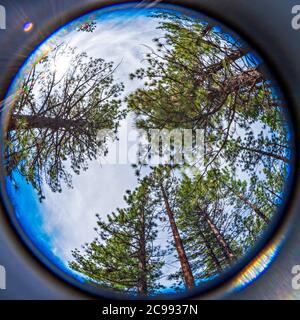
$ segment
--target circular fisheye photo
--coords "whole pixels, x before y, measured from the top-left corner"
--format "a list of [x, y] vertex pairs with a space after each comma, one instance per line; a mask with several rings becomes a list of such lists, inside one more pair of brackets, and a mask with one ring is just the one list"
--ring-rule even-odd
[[146, 298], [186, 294], [205, 287], [225, 275], [257, 248], [279, 216], [287, 197], [287, 184], [291, 178], [292, 148], [292, 131], [285, 102], [276, 82], [267, 70], [266, 62], [246, 43], [218, 22], [202, 14], [175, 6], [159, 4], [145, 8], [129, 4], [105, 7], [80, 17], [61, 28], [41, 43], [25, 62], [10, 86], [3, 111], [2, 165], [5, 173], [2, 194], [11, 217], [23, 235], [49, 263], [76, 283], [99, 293]]

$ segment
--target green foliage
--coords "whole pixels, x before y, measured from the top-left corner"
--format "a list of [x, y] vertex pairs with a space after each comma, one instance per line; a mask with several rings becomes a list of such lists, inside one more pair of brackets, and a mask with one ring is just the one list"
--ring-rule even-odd
[[[252, 54], [248, 53], [239, 42], [235, 41], [224, 33], [200, 20], [170, 13], [160, 13], [154, 16], [160, 19], [160, 29], [164, 31], [164, 36], [158, 39], [153, 39], [157, 49], [150, 48], [147, 57], [148, 67], [138, 70], [129, 77], [144, 80], [144, 86], [138, 89], [127, 98], [128, 108], [136, 114], [136, 127], [147, 130], [154, 129], [199, 129], [204, 131], [204, 172], [212, 167], [226, 166], [231, 168], [232, 174], [238, 170], [245, 172], [249, 177], [264, 169], [273, 172], [273, 176], [278, 176], [279, 189], [283, 187], [285, 173], [290, 161], [290, 140], [289, 127], [283, 109], [282, 101], [273, 87], [273, 83], [261, 73], [261, 67]], [[265, 175], [260, 175], [261, 180], [265, 180]]]
[[[86, 53], [78, 53], [74, 50], [61, 45], [41, 60], [39, 64], [34, 66], [27, 78], [23, 80], [22, 88], [26, 88], [19, 96], [13, 109], [8, 130], [6, 148], [6, 168], [9, 175], [13, 178], [13, 172], [19, 172], [38, 192], [40, 199], [43, 199], [43, 183], [47, 183], [53, 192], [62, 192], [61, 180], [70, 188], [72, 185], [71, 169], [77, 175], [83, 170], [87, 170], [87, 161], [106, 155], [107, 151], [106, 142], [109, 137], [113, 138], [121, 120], [126, 114], [120, 110], [121, 101], [118, 97], [124, 89], [123, 83], [114, 83], [113, 75], [115, 68], [112, 62], [106, 62], [100, 58], [89, 58]], [[56, 64], [61, 57], [70, 59], [69, 65], [64, 73], [60, 74], [60, 64], [56, 68]], [[99, 134], [102, 129], [107, 131], [107, 135]]]
[[[86, 275], [98, 284], [124, 291], [137, 292], [138, 261], [131, 256], [135, 252], [128, 243], [140, 222], [136, 224], [137, 208], [144, 207], [147, 211], [150, 200], [154, 230], [150, 243], [163, 232], [168, 234], [168, 250], [155, 261], [161, 267], [169, 262], [171, 254], [177, 261], [177, 269], [166, 274], [176, 290], [190, 288], [186, 281], [190, 275], [196, 285], [216, 277], [248, 253], [262, 235], [284, 198], [284, 188], [288, 175], [291, 155], [290, 130], [280, 98], [274, 90], [273, 83], [263, 75], [258, 61], [238, 42], [219, 30], [199, 20], [165, 12], [153, 15], [160, 20], [159, 29], [164, 32], [164, 37], [153, 39], [156, 49], [150, 48], [146, 58], [147, 66], [130, 74], [130, 79], [139, 79], [144, 84], [126, 98], [129, 110], [135, 113], [137, 127], [146, 130], [150, 136], [151, 129], [201, 129], [204, 133], [204, 157], [191, 163], [150, 167], [150, 173], [139, 180], [139, 187], [132, 193], [128, 191], [129, 208], [119, 209], [117, 214], [109, 217], [109, 223], [99, 220], [98, 231], [102, 240], [88, 246], [85, 257], [75, 250], [74, 255], [76, 262], [70, 263], [74, 269]], [[142, 177], [145, 164], [134, 165], [137, 176]], [[157, 281], [153, 288], [159, 288], [159, 277], [154, 277], [149, 270], [149, 277]], [[130, 284], [110, 280], [130, 279]], [[118, 265], [117, 269], [111, 269], [113, 265]], [[123, 231], [124, 226], [130, 229]], [[122, 245], [118, 242], [121, 237]]]
[[137, 189], [132, 192], [128, 191], [124, 198], [126, 203], [126, 208], [117, 210], [117, 213], [110, 214], [105, 221], [98, 216], [98, 225], [97, 230], [99, 237], [89, 244], [85, 246], [83, 255], [78, 249], [73, 252], [74, 261], [70, 262], [70, 267], [86, 276], [88, 280], [101, 287], [131, 294], [150, 295], [154, 294], [157, 290], [163, 288], [159, 282], [161, 275], [161, 269], [164, 264], [162, 260], [164, 253], [155, 243], [157, 236], [157, 218], [158, 214], [156, 206], [157, 200], [150, 198], [148, 180], [143, 180]]

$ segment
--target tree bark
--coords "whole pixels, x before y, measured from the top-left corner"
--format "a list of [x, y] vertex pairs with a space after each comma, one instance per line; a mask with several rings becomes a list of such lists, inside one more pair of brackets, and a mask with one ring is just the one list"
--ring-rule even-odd
[[84, 126], [87, 122], [80, 120], [74, 120], [59, 118], [46, 117], [35, 115], [17, 115], [11, 117], [8, 127], [8, 131], [17, 130], [19, 122], [25, 122], [24, 129], [44, 129], [48, 128], [50, 129], [57, 130], [61, 128], [67, 129], [71, 129]]
[[221, 272], [222, 270], [222, 268], [221, 264], [219, 260], [215, 254], [211, 245], [204, 233], [201, 229], [201, 226], [199, 226], [199, 231], [200, 235], [203, 240], [208, 251], [209, 255], [215, 266], [218, 271]]
[[207, 213], [202, 210], [200, 210], [201, 215], [202, 214], [210, 229], [214, 235], [220, 247], [222, 248], [224, 255], [230, 264], [232, 264], [235, 260], [235, 256], [230, 247], [223, 236], [218, 228], [211, 219]]
[[238, 192], [237, 192], [231, 187], [224, 182], [222, 183], [232, 192], [242, 201], [254, 211], [264, 222], [268, 224], [270, 221], [270, 219], [255, 205], [250, 202], [250, 200], [243, 195]]
[[187, 288], [191, 289], [195, 287], [195, 282], [193, 274], [188, 260], [186, 254], [181, 237], [180, 236], [175, 220], [173, 211], [172, 210], [169, 203], [168, 197], [164, 188], [162, 184], [160, 186], [164, 201], [166, 210], [168, 216], [172, 231], [176, 249], [179, 257], [180, 262], [184, 280]]
[[140, 217], [141, 227], [139, 237], [139, 260], [138, 267], [139, 271], [138, 282], [138, 293], [143, 296], [147, 296], [148, 291], [147, 280], [147, 268], [146, 263], [147, 265], [146, 252], [146, 243], [145, 234], [146, 230], [145, 219], [145, 213], [143, 209], [141, 211]]
[[291, 161], [288, 158], [275, 154], [274, 153], [265, 151], [258, 149], [247, 147], [242, 146], [238, 146], [238, 148], [251, 152], [258, 153], [264, 156], [267, 156], [275, 159], [280, 160], [286, 163], [288, 163]]
[[253, 204], [243, 195], [239, 193], [236, 193], [236, 194], [240, 200], [241, 200], [255, 212], [266, 224], [269, 224], [270, 220], [257, 206]]
[[206, 70], [210, 73], [215, 73], [223, 69], [225, 63], [229, 63], [230, 64], [236, 61], [246, 54], [247, 54], [247, 50], [243, 49], [239, 50], [236, 50], [227, 56], [221, 61], [208, 67], [208, 70]]
[[256, 84], [260, 83], [263, 79], [262, 75], [259, 71], [254, 68], [253, 69], [249, 69], [244, 71], [237, 75], [231, 77], [224, 81], [220, 86], [216, 88], [212, 88], [212, 89], [209, 94], [209, 98], [214, 99], [220, 99], [220, 100], [226, 95], [236, 92], [241, 88], [245, 88], [253, 86]]

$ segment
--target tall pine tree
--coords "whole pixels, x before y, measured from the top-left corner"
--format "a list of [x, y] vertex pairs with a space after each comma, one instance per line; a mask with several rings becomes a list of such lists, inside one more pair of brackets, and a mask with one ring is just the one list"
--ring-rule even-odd
[[159, 281], [161, 276], [161, 269], [164, 264], [162, 258], [165, 252], [160, 249], [156, 242], [158, 230], [157, 229], [157, 201], [151, 197], [149, 183], [148, 179], [144, 179], [133, 192], [128, 191], [124, 198], [126, 203], [126, 208], [118, 209], [117, 213], [113, 213], [107, 216], [107, 222], [98, 215], [98, 225], [97, 230], [99, 237], [89, 244], [84, 247], [84, 254], [77, 249], [73, 251], [74, 261], [70, 262], [70, 267], [78, 272], [85, 275], [93, 284], [103, 288], [144, 296], [150, 296], [163, 287]]
[[[25, 178], [38, 192], [41, 200], [44, 196], [43, 189], [43, 183], [47, 183], [53, 191], [61, 191], [61, 181], [72, 186], [72, 179], [71, 172], [79, 174], [81, 170], [86, 170], [88, 166], [88, 161], [106, 155], [107, 149], [106, 141], [108, 137], [100, 134], [100, 130], [110, 131], [106, 134], [113, 138], [121, 120], [124, 116], [124, 111], [120, 110], [121, 101], [117, 99], [123, 90], [123, 83], [114, 83], [113, 75], [116, 68], [112, 62], [107, 62], [100, 58], [92, 58], [65, 45], [61, 44], [33, 66], [26, 78], [22, 79], [21, 91], [9, 115], [7, 131], [5, 160], [4, 166], [9, 176], [13, 179], [13, 173], [16, 172]], [[65, 68], [63, 73], [60, 68]]]

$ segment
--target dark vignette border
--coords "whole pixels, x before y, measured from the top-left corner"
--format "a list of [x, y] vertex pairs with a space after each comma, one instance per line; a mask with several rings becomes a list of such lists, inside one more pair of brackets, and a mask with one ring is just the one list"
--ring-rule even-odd
[[[243, 22], [233, 23], [224, 17], [218, 15], [197, 2], [197, 0], [187, 0], [147, 1], [135, 2], [124, 0], [105, 0], [98, 4], [88, 4], [78, 10], [72, 10], [62, 17], [58, 17], [51, 25], [45, 26], [43, 34], [50, 34], [46, 39], [40, 33], [37, 37], [34, 42], [30, 43], [24, 51], [24, 56], [28, 56], [43, 42], [67, 23], [83, 15], [91, 13], [95, 10], [114, 5], [125, 4], [132, 6], [138, 5], [141, 9], [149, 6], [162, 7], [165, 5], [176, 5], [175, 9], [190, 14], [184, 9], [189, 9], [204, 15], [207, 20], [217, 21], [215, 24], [221, 24], [223, 30], [233, 35], [243, 43], [249, 43], [252, 50], [260, 56], [268, 67], [265, 73], [274, 78], [279, 86], [282, 99], [286, 101], [286, 105], [289, 109], [289, 115], [286, 115], [289, 122], [292, 128], [291, 144], [294, 148], [292, 155], [291, 176], [287, 184], [285, 192], [289, 197], [282, 206], [265, 233], [264, 237], [248, 255], [222, 275], [199, 288], [193, 290], [183, 294], [157, 296], [155, 299], [159, 298], [164, 299], [177, 299], [196, 298], [206, 294], [212, 293], [222, 285], [226, 287], [235, 277], [239, 273], [258, 255], [260, 251], [271, 245], [276, 237], [286, 231], [288, 222], [290, 221], [290, 214], [291, 208], [296, 198], [296, 186], [298, 185], [299, 167], [299, 151], [296, 143], [299, 139], [299, 129], [298, 117], [296, 108], [297, 106], [290, 89], [282, 79], [282, 74], [279, 67], [267, 55], [262, 47], [258, 45], [254, 38], [249, 34], [239, 30], [237, 36], [238, 25]], [[59, 277], [62, 281], [70, 284], [80, 290], [91, 295], [91, 297], [100, 297], [106, 299], [124, 299], [126, 296], [119, 294], [112, 293], [94, 288], [90, 285], [82, 284], [55, 266], [36, 248], [19, 225], [17, 221], [11, 213], [12, 209], [5, 191], [5, 183], [2, 169], [0, 172], [0, 187], [2, 191], [0, 195], [1, 205], [13, 230], [17, 233], [23, 244], [30, 252], [33, 257], [51, 274]], [[4, 81], [4, 92], [7, 92], [16, 77], [8, 74]], [[15, 63], [18, 71], [25, 64], [28, 58], [24, 59], [19, 59]], [[1, 143], [0, 148], [0, 155], [2, 158], [3, 147]], [[1, 130], [0, 139], [2, 139], [4, 133]], [[6, 96], [0, 96], [1, 100]]]

